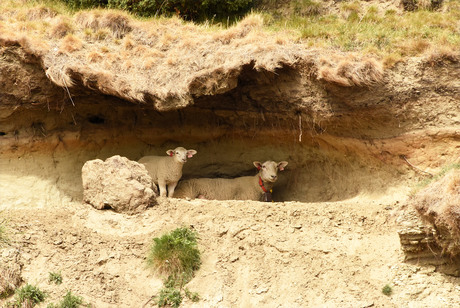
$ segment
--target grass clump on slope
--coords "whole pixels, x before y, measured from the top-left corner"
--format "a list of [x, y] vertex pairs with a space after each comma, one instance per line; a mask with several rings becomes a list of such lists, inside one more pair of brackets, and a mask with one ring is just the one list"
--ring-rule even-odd
[[148, 265], [152, 267], [159, 273], [167, 277], [164, 282], [164, 286], [155, 300], [159, 307], [170, 305], [177, 308], [183, 300], [183, 294], [193, 301], [199, 300], [198, 294], [190, 292], [185, 286], [193, 277], [196, 270], [198, 270], [201, 264], [201, 255], [197, 245], [198, 236], [196, 232], [188, 228], [182, 227], [174, 230], [158, 238], [153, 238], [153, 243], [149, 251], [147, 259]]
[[29, 284], [26, 284], [25, 286], [17, 290], [16, 291], [16, 301], [13, 305], [13, 307], [33, 307], [38, 304], [44, 301], [46, 296], [46, 294], [37, 287]]

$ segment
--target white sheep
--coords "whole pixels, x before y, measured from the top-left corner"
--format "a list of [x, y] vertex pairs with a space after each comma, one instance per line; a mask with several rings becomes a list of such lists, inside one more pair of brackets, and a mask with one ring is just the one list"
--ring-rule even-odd
[[285, 168], [288, 162], [282, 161], [278, 163], [273, 161], [267, 161], [262, 164], [256, 160], [253, 164], [259, 171], [257, 175], [240, 177], [232, 179], [214, 178], [199, 178], [181, 181], [176, 191], [176, 197], [181, 198], [199, 198], [219, 200], [244, 200], [267, 201], [271, 201], [271, 194], [273, 186], [278, 177], [277, 173]]
[[188, 150], [182, 147], [178, 147], [172, 151], [171, 149], [166, 151], [169, 156], [143, 156], [138, 162], [145, 166], [154, 183], [159, 186], [160, 196], [165, 197], [167, 193], [169, 197], [173, 197], [176, 186], [182, 175], [183, 165], [187, 162], [187, 158], [190, 158], [198, 152], [192, 149]]

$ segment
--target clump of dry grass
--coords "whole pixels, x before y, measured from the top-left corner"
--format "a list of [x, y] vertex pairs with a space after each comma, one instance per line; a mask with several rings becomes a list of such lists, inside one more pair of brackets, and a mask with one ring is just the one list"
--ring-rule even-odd
[[397, 53], [392, 53], [385, 55], [382, 61], [385, 68], [390, 68], [394, 67], [397, 63], [399, 63], [403, 61], [403, 58], [401, 54]]
[[90, 62], [95, 63], [101, 62], [103, 60], [104, 56], [100, 53], [96, 51], [90, 51], [92, 52], [88, 53], [87, 58]]
[[460, 60], [460, 53], [452, 47], [448, 46], [441, 46], [441, 47], [428, 50], [426, 58], [426, 63], [431, 66], [439, 66], [447, 62], [454, 63], [458, 63]]
[[424, 219], [434, 226], [437, 231], [435, 238], [438, 245], [443, 249], [443, 253], [447, 254], [453, 257], [460, 255], [460, 169], [454, 168], [448, 172], [440, 179], [430, 184], [426, 187], [415, 194], [411, 201], [412, 203]]
[[44, 56], [49, 50], [50, 48], [46, 41], [42, 40], [41, 39], [37, 37], [21, 35], [22, 36], [17, 37], [16, 41], [22, 48], [27, 54], [35, 56], [40, 57]]
[[156, 59], [155, 59], [151, 57], [148, 57], [144, 59], [143, 66], [144, 69], [148, 70], [155, 66], [156, 62]]
[[241, 39], [245, 37], [252, 31], [256, 29], [262, 29], [264, 22], [262, 16], [257, 14], [250, 14], [240, 22], [234, 26], [226, 30], [221, 31], [217, 32], [213, 35], [214, 40], [219, 41], [224, 44], [228, 44], [234, 40]]
[[40, 6], [29, 9], [27, 13], [27, 18], [30, 20], [41, 20], [49, 18], [53, 18], [57, 16], [59, 14], [58, 13], [55, 9], [41, 5]]
[[129, 50], [134, 48], [136, 44], [135, 42], [130, 35], [127, 35], [123, 40], [123, 47], [127, 50]]
[[132, 31], [131, 20], [127, 14], [120, 11], [102, 10], [94, 10], [90, 11], [85, 11], [77, 13], [75, 17], [75, 21], [83, 28], [91, 28], [96, 34], [98, 30], [106, 28], [110, 30], [113, 36], [117, 38], [122, 38], [128, 33]]
[[343, 87], [360, 86], [371, 86], [379, 83], [383, 81], [384, 73], [383, 64], [372, 58], [358, 59], [350, 54], [346, 56], [337, 56], [326, 58], [324, 57], [320, 59], [317, 77], [319, 80], [323, 80]]
[[68, 34], [73, 32], [74, 30], [72, 24], [72, 23], [68, 18], [62, 17], [56, 20], [52, 26], [49, 33], [52, 38], [62, 38], [64, 37]]
[[424, 39], [410, 39], [410, 40], [403, 42], [399, 45], [400, 50], [403, 55], [411, 56], [415, 56], [416, 55], [421, 54], [429, 48], [431, 44], [428, 40]]
[[80, 50], [83, 46], [83, 42], [79, 38], [74, 35], [70, 34], [67, 34], [61, 41], [60, 45], [59, 52], [64, 53], [71, 53]]
[[8, 296], [14, 292], [14, 290], [18, 288], [22, 281], [21, 274], [20, 266], [18, 264], [14, 266], [4, 266], [0, 268], [0, 298]]

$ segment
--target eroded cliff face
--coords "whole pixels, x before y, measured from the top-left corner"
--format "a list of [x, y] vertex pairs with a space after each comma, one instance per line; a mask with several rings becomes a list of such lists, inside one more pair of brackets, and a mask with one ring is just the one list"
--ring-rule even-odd
[[[199, 177], [232, 177], [256, 173], [251, 161], [286, 160], [289, 166], [275, 187], [274, 200], [321, 201], [343, 200], [362, 194], [391, 194], [391, 189], [404, 183], [420, 170], [432, 171], [458, 158], [460, 142], [460, 63], [455, 59], [439, 59], [429, 62], [425, 59], [413, 59], [386, 70], [381, 81], [364, 86], [348, 85], [324, 77], [312, 55], [300, 57], [293, 63], [281, 63], [279, 68], [272, 71], [255, 67], [253, 61], [223, 72], [220, 67], [192, 81], [188, 93], [192, 101], [185, 106], [166, 97], [163, 105], [158, 100], [128, 101], [117, 95], [107, 95], [99, 85], [92, 87], [87, 76], [84, 83], [73, 74], [74, 86], [58, 86], [48, 78], [43, 58], [26, 51], [18, 43], [1, 46], [0, 69], [0, 136], [3, 185], [8, 197], [14, 199], [16, 190], [31, 189], [43, 190], [40, 181], [53, 184], [47, 188], [62, 198], [81, 199], [81, 168], [85, 161], [119, 154], [134, 160], [149, 154], [163, 155], [167, 149], [180, 145], [196, 149], [199, 153], [184, 166], [184, 178]], [[158, 107], [167, 105], [167, 110]]]

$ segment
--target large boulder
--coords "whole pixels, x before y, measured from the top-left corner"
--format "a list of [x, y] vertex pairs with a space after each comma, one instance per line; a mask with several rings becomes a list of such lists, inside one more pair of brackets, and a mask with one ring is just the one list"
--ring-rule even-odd
[[97, 209], [111, 208], [117, 212], [124, 212], [130, 214], [134, 214], [143, 211], [148, 207], [154, 204], [158, 193], [151, 188], [157, 189], [155, 185], [152, 186], [152, 180], [144, 166], [136, 162], [117, 155], [103, 161], [99, 159], [87, 161], [82, 168], [83, 196], [83, 201], [90, 204]]

